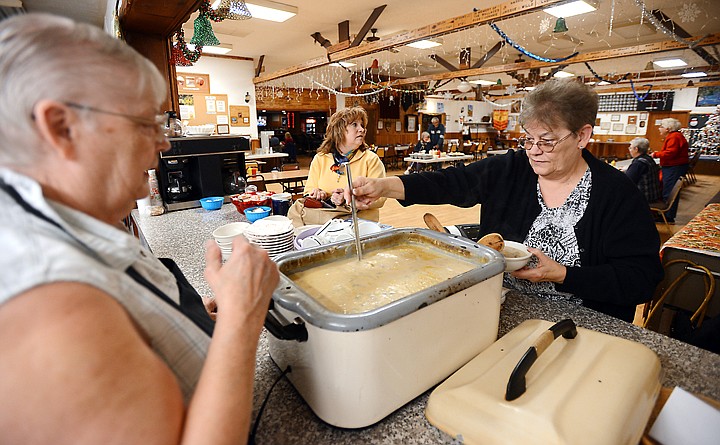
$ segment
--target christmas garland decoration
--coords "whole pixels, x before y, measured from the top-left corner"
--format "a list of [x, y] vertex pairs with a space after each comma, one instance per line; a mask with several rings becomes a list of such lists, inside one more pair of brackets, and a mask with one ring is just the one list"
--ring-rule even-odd
[[350, 97], [362, 97], [376, 95], [388, 88], [383, 86], [383, 88], [366, 93], [347, 93], [340, 91], [336, 90], [333, 88], [322, 84], [306, 76], [303, 76], [308, 80], [319, 87], [324, 89], [337, 95], [345, 96]]
[[654, 86], [650, 84], [644, 86], [649, 86], [648, 90], [642, 97], [637, 94], [639, 93], [636, 92], [634, 84], [632, 79], [630, 79], [629, 78], [632, 91], [638, 102], [642, 102], [643, 101], [647, 98], [651, 91], [653, 87]]
[[190, 50], [187, 46], [184, 36], [184, 31], [181, 27], [175, 34], [176, 43], [173, 45], [172, 56], [172, 62], [177, 66], [190, 66], [198, 60], [202, 54], [203, 44], [196, 45], [195, 50]]
[[619, 82], [623, 81], [629, 77], [630, 73], [627, 73], [617, 80], [612, 80], [606, 79], [597, 74], [589, 64], [588, 62], [584, 62], [585, 65], [597, 80], [614, 84], [621, 83]]
[[706, 38], [707, 36], [702, 37], [694, 41], [687, 40], [679, 36], [675, 33], [670, 30], [664, 25], [650, 12], [648, 12], [644, 5], [644, 1], [638, 0], [634, 0], [635, 5], [641, 10], [641, 16], [647, 18], [656, 29], [669, 36], [676, 41], [683, 44], [688, 46], [690, 48], [697, 46], [700, 42]]
[[566, 57], [554, 59], [547, 58], [533, 54], [515, 42], [506, 35], [498, 26], [493, 23], [490, 23], [489, 26], [499, 34], [506, 42], [519, 51], [523, 54], [527, 56], [536, 60], [548, 63], [557, 63], [565, 61], [573, 57], [577, 56], [580, 52], [576, 52]]

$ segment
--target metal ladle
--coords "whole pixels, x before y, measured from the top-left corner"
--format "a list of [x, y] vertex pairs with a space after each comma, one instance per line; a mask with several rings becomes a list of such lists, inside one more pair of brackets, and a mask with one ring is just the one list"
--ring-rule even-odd
[[358, 261], [362, 261], [362, 249], [360, 239], [358, 221], [356, 204], [354, 194], [352, 194], [352, 178], [350, 169], [349, 162], [343, 163], [344, 164], [348, 182], [348, 186], [351, 191], [351, 203], [352, 219], [354, 231], [355, 242]]

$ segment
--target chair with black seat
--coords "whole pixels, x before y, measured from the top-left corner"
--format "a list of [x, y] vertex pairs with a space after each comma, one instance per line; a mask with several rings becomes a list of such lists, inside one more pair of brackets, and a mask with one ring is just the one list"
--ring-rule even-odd
[[672, 234], [672, 231], [665, 215], [671, 208], [676, 200], [678, 199], [681, 190], [683, 186], [683, 179], [678, 179], [671, 192], [668, 202], [658, 201], [660, 202], [650, 203], [650, 210], [654, 213], [660, 215], [663, 220], [664, 221], [669, 233]]
[[393, 144], [385, 149], [385, 154], [383, 160], [385, 163], [387, 169], [397, 168], [397, 153]]
[[[303, 196], [305, 187], [304, 180], [297, 179], [295, 180], [291, 180], [282, 183], [283, 188], [283, 192], [291, 193], [293, 202]], [[296, 171], [300, 170], [300, 165], [297, 163], [287, 163], [282, 166], [282, 171]]]
[[247, 175], [246, 181], [247, 187], [252, 185], [256, 187], [258, 191], [267, 191], [264, 175]]

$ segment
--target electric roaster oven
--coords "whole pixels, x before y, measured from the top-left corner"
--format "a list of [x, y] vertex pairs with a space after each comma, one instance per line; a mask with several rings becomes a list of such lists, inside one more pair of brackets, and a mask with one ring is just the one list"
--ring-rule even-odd
[[290, 366], [289, 379], [316, 415], [329, 424], [345, 428], [361, 428], [377, 422], [447, 377], [497, 340], [504, 259], [498, 252], [464, 238], [420, 229], [392, 229], [362, 238], [363, 260], [358, 262], [353, 241], [283, 254], [275, 259], [282, 274], [266, 319], [271, 359], [283, 370]]

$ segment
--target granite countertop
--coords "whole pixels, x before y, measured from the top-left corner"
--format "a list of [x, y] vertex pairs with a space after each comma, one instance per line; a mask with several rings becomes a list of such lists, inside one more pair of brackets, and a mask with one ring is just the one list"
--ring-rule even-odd
[[[459, 442], [432, 426], [425, 418], [424, 411], [430, 391], [425, 392], [381, 421], [369, 427], [351, 430], [332, 427], [316, 417], [287, 379], [282, 379], [271, 393], [257, 432], [256, 443], [261, 444], [295, 443], [302, 444], [455, 444]], [[526, 319], [543, 319], [553, 321], [572, 318], [578, 326], [639, 342], [649, 347], [659, 356], [664, 372], [663, 386], [680, 386], [689, 391], [720, 400], [720, 356], [639, 327], [571, 303], [550, 301], [534, 296], [511, 291], [501, 309], [499, 336], [503, 335]], [[230, 203], [217, 211], [208, 212], [200, 208], [168, 213], [157, 217], [140, 216], [136, 209], [133, 216], [149, 246], [158, 257], [171, 257], [176, 261], [189, 280], [201, 294], [210, 294], [209, 289], [203, 278], [205, 240], [212, 239], [211, 232], [224, 223], [245, 220]], [[282, 372], [269, 357], [267, 332], [263, 331], [257, 352], [253, 418], [273, 383]]]

